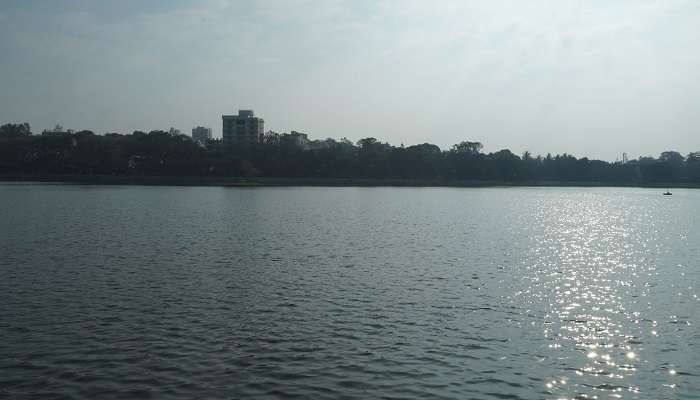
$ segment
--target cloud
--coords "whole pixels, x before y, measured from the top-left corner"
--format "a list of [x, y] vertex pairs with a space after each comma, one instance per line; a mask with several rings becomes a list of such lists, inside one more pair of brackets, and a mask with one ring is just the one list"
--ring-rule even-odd
[[0, 66], [0, 83], [7, 89], [0, 97], [0, 120], [24, 119], [43, 127], [59, 122], [71, 127], [123, 131], [206, 124], [220, 130], [220, 114], [251, 107], [266, 118], [269, 129], [307, 131], [313, 136], [375, 137], [408, 144], [429, 141], [444, 147], [468, 138], [484, 141], [488, 151], [510, 146], [514, 151], [567, 152], [610, 158], [624, 150], [631, 154], [662, 151], [667, 146], [700, 147], [696, 135], [699, 125], [690, 105], [700, 100], [699, 53], [690, 50], [700, 47], [700, 3], [689, 1], [580, 2], [570, 1], [443, 1], [440, 5], [420, 0], [392, 1], [286, 0], [239, 1], [207, 0], [200, 1], [108, 2], [53, 2], [45, 9], [32, 2], [15, 2], [0, 11], [0, 50], [12, 56]]

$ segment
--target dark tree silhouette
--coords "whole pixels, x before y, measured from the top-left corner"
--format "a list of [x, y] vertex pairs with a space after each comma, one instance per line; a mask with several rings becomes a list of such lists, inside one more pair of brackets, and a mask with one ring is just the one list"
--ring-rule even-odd
[[13, 138], [29, 136], [32, 134], [29, 124], [27, 123], [15, 124], [9, 123], [4, 125], [0, 126], [0, 138]]
[[691, 152], [685, 157], [675, 151], [662, 152], [658, 158], [644, 157], [624, 163], [612, 163], [575, 157], [569, 154], [537, 156], [528, 151], [519, 156], [506, 149], [487, 154], [482, 153], [483, 145], [475, 141], [463, 141], [446, 151], [433, 144], [426, 143], [405, 147], [394, 147], [373, 137], [363, 138], [355, 144], [346, 139], [307, 140], [298, 135], [269, 134], [261, 144], [227, 147], [214, 143], [208, 150], [175, 130], [136, 131], [126, 135], [112, 133], [97, 135], [88, 130], [51, 136], [32, 135], [28, 124], [4, 124], [0, 128], [0, 174], [56, 174], [238, 177], [326, 178], [411, 179], [431, 181], [482, 181], [512, 183], [564, 182], [578, 182], [594, 184], [625, 184], [700, 183], [700, 152]]

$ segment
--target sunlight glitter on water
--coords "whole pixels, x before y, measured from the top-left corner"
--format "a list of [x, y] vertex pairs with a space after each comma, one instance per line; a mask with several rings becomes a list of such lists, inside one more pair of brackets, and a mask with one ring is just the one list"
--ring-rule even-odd
[[299, 398], [590, 399], [693, 399], [700, 391], [699, 326], [700, 238], [700, 192], [676, 191], [671, 202], [648, 189], [386, 189], [273, 188], [237, 191], [218, 188], [83, 188], [74, 186], [0, 187], [0, 396], [92, 399], [110, 390], [111, 398]]
[[639, 358], [638, 351], [643, 350], [645, 344], [637, 326], [644, 312], [643, 306], [632, 299], [645, 294], [645, 284], [639, 280], [639, 272], [644, 273], [647, 262], [644, 254], [631, 248], [629, 241], [653, 242], [655, 238], [646, 230], [637, 229], [633, 216], [625, 209], [601, 202], [583, 202], [572, 199], [562, 201], [552, 209], [551, 205], [539, 211], [539, 217], [545, 227], [532, 237], [533, 254], [531, 270], [537, 274], [536, 285], [531, 290], [536, 301], [545, 302], [547, 310], [544, 334], [546, 338], [554, 343], [549, 345], [550, 358], [575, 360], [570, 351], [578, 350], [584, 357], [567, 369], [575, 371], [566, 375], [571, 385], [557, 385], [555, 380], [547, 380], [546, 390], [553, 395], [589, 397], [606, 393], [611, 397], [623, 397], [623, 393], [638, 394], [639, 388], [632, 383], [638, 364], [649, 362]]

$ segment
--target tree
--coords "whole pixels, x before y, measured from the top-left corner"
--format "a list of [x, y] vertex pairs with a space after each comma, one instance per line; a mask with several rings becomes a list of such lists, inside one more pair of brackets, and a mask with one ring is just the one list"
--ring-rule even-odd
[[370, 137], [368, 138], [360, 139], [357, 143], [357, 145], [361, 148], [365, 150], [370, 148], [374, 146], [378, 143], [376, 138]]
[[517, 155], [513, 154], [510, 150], [505, 149], [489, 155], [489, 157], [493, 162], [499, 178], [503, 180], [516, 180], [519, 178], [518, 173], [518, 166], [521, 160]]
[[663, 162], [668, 162], [674, 164], [679, 164], [683, 163], [684, 159], [684, 158], [679, 152], [673, 151], [666, 151], [661, 153], [659, 160]]
[[668, 180], [682, 180], [686, 178], [686, 175], [684, 169], [684, 164], [685, 160], [683, 156], [678, 152], [674, 151], [666, 151], [662, 152], [659, 158], [659, 162], [666, 165], [663, 168], [668, 172], [666, 178]]
[[[203, 148], [175, 130], [136, 131], [125, 135], [113, 134], [97, 135], [88, 130], [62, 135], [32, 135], [28, 123], [0, 125], [0, 173], [57, 174], [130, 174], [184, 176], [234, 176], [346, 178], [470, 180], [534, 181], [642, 183], [647, 182], [669, 183], [684, 182], [700, 182], [700, 152], [693, 152], [684, 157], [676, 151], [664, 151], [658, 158], [644, 157], [621, 164], [575, 157], [567, 154], [535, 156], [527, 150], [519, 157], [507, 149], [484, 155], [481, 142], [464, 141], [445, 151], [430, 143], [396, 147], [372, 137], [360, 139], [356, 144], [345, 138], [314, 140], [303, 146], [292, 140], [281, 140], [279, 135], [269, 131], [266, 142], [228, 148], [222, 146]], [[287, 134], [286, 139], [295, 139]]]
[[0, 138], [8, 138], [23, 137], [32, 135], [32, 133], [29, 124], [25, 122], [20, 124], [14, 124], [10, 123], [0, 126]]
[[462, 141], [458, 144], [453, 145], [452, 152], [464, 154], [469, 154], [474, 155], [479, 153], [484, 146], [479, 142]]
[[688, 177], [691, 181], [700, 182], [700, 151], [696, 152], [690, 152], [686, 158], [686, 169]]

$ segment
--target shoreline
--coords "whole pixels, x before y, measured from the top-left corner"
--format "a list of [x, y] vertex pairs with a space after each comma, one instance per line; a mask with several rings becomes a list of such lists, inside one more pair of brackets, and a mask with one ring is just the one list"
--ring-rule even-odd
[[616, 182], [576, 181], [511, 181], [451, 180], [405, 179], [340, 178], [266, 178], [207, 177], [161, 176], [95, 175], [45, 175], [23, 174], [0, 175], [0, 183], [47, 183], [85, 185], [123, 185], [146, 186], [203, 186], [226, 187], [299, 187], [307, 186], [328, 187], [630, 187], [663, 189], [678, 188], [700, 188], [699, 183]]

